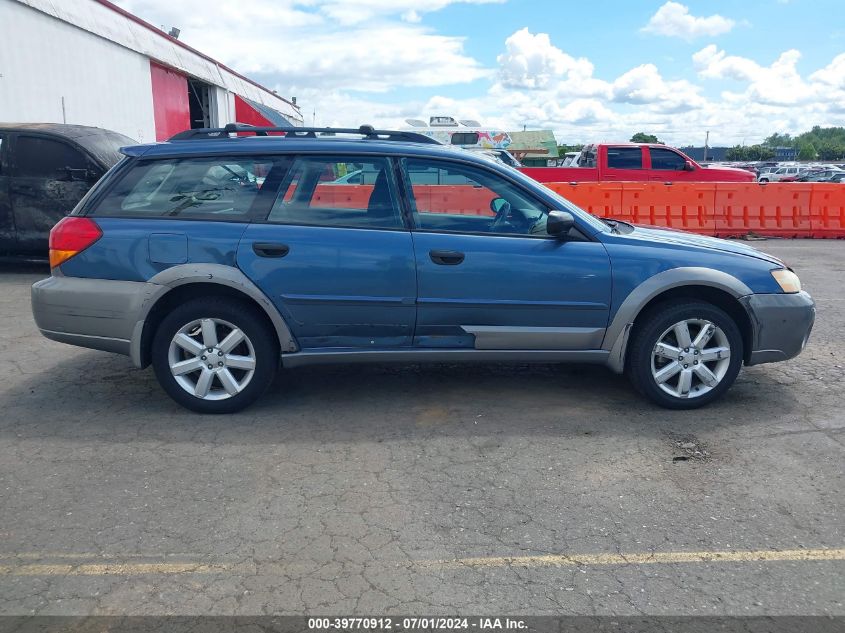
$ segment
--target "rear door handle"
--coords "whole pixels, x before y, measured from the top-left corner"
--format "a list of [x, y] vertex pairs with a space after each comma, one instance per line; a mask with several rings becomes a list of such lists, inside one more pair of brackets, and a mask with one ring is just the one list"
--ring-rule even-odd
[[279, 243], [252, 243], [253, 250], [258, 257], [271, 258], [280, 258], [286, 256], [289, 252], [290, 249], [288, 245]]
[[465, 258], [465, 254], [461, 252], [448, 250], [431, 250], [429, 254], [431, 259], [435, 264], [444, 265], [457, 265], [463, 262]]

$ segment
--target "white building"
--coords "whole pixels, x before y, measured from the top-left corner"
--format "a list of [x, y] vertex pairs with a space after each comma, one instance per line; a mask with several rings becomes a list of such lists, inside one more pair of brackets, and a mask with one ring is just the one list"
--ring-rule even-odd
[[187, 128], [221, 126], [234, 121], [262, 125], [303, 125], [303, 117], [294, 100], [287, 100], [106, 0], [0, 0], [0, 121], [69, 123], [108, 128], [143, 142], [159, 141]]

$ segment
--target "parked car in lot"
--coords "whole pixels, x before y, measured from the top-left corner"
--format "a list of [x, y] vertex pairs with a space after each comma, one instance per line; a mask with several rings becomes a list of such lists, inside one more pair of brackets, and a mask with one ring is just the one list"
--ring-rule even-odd
[[49, 231], [58, 220], [71, 211], [94, 183], [110, 168], [122, 158], [118, 148], [137, 143], [130, 138], [109, 130], [85, 126], [58, 124], [28, 124], [0, 123], [0, 256], [47, 257]]
[[[278, 368], [328, 363], [497, 361], [598, 363], [628, 375], [636, 389], [659, 405], [682, 410], [702, 406], [724, 394], [742, 366], [786, 360], [802, 351], [814, 322], [814, 303], [786, 264], [745, 244], [595, 218], [518, 171], [479, 153], [439, 146], [417, 133], [362, 130], [299, 130], [286, 136], [230, 136], [244, 128], [229, 126], [225, 129], [187, 131], [164, 143], [125, 148], [126, 158], [108, 173], [79, 205], [50, 232], [51, 276], [32, 286], [32, 308], [42, 334], [57, 341], [129, 355], [138, 368], [151, 364], [162, 387], [175, 401], [198, 412], [227, 413], [246, 407], [272, 384]], [[338, 184], [338, 177], [360, 171], [362, 185]]]
[[[791, 181], [798, 182], [840, 182], [845, 175], [845, 170], [835, 169], [824, 169], [820, 170], [807, 171], [803, 174], [791, 179]], [[790, 179], [783, 179], [782, 182], [790, 181]]]
[[809, 168], [805, 166], [796, 166], [783, 166], [766, 173], [761, 173], [758, 177], [758, 182], [778, 182], [787, 179], [793, 179], [801, 176], [809, 171]]
[[571, 163], [566, 167], [523, 167], [520, 171], [540, 182], [590, 182], [623, 181], [692, 182], [754, 182], [755, 174], [747, 170], [728, 167], [705, 167], [697, 163], [677, 149], [660, 144], [644, 144], [628, 143], [608, 144], [602, 143], [585, 145], [577, 157], [577, 163]]

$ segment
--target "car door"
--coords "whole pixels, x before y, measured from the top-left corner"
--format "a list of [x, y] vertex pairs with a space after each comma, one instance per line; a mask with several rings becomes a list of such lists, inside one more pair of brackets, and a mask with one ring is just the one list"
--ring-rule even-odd
[[602, 243], [591, 241], [574, 229], [566, 239], [549, 236], [544, 229], [549, 208], [520, 185], [491, 168], [440, 159], [403, 158], [403, 178], [410, 200], [414, 223], [413, 236], [418, 282], [417, 317], [414, 344], [419, 347], [464, 347], [480, 349], [566, 350], [599, 349], [607, 323], [611, 282], [609, 258]]
[[49, 231], [58, 220], [67, 215], [102, 174], [102, 169], [77, 147], [62, 139], [39, 134], [19, 133], [14, 137], [13, 150], [14, 157], [10, 190], [10, 200], [16, 231], [17, 249], [20, 253], [47, 256]]
[[608, 146], [604, 148], [606, 153], [605, 160], [605, 167], [600, 179], [620, 181], [639, 181], [644, 180], [643, 165], [643, 149], [638, 146], [626, 146]]
[[686, 168], [687, 159], [679, 153], [667, 148], [663, 148], [649, 147], [649, 151], [651, 163], [651, 174], [648, 180], [660, 182], [681, 182], [694, 180], [697, 178], [693, 171], [687, 171]]
[[[296, 158], [282, 182], [266, 221], [250, 225], [241, 239], [237, 259], [238, 265], [270, 298], [286, 320], [301, 348], [391, 348], [411, 345], [415, 319], [416, 273], [412, 241], [398, 201], [396, 180], [389, 159], [382, 157], [317, 156], [303, 155]], [[361, 178], [350, 184], [343, 176], [361, 170]]]
[[0, 253], [4, 254], [13, 252], [15, 245], [15, 233], [14, 220], [9, 197], [9, 185], [10, 177], [9, 152], [10, 146], [8, 133], [0, 132]]

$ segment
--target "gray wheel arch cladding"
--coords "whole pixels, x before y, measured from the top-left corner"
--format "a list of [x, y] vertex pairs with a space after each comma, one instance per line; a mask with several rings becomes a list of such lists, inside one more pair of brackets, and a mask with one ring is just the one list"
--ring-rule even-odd
[[155, 275], [147, 282], [156, 286], [155, 290], [147, 297], [142, 307], [132, 334], [130, 353], [133, 362], [136, 366], [141, 367], [141, 341], [145, 323], [150, 312], [156, 304], [172, 290], [188, 284], [205, 284], [222, 285], [241, 292], [251, 298], [259, 305], [270, 320], [279, 339], [282, 352], [296, 352], [298, 348], [290, 330], [278, 311], [266, 295], [237, 268], [220, 264], [203, 263], [201, 264], [184, 264], [171, 267]]
[[700, 267], [681, 267], [663, 271], [649, 278], [634, 289], [621, 304], [607, 330], [602, 348], [610, 352], [607, 363], [611, 370], [617, 373], [623, 373], [628, 340], [632, 326], [637, 316], [650, 301], [665, 291], [684, 286], [707, 286], [721, 290], [736, 298], [751, 294], [751, 289], [744, 283], [732, 275], [715, 269]]

